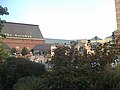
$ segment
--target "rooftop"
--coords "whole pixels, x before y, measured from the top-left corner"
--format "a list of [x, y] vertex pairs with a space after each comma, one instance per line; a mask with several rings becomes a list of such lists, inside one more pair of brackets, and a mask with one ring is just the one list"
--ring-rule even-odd
[[60, 39], [55, 39], [45, 38], [45, 43], [48, 44], [61, 44], [62, 45], [67, 44], [65, 45], [70, 45], [70, 42], [74, 40], [70, 40]]
[[102, 39], [96, 36], [91, 39], [89, 40], [102, 40]]
[[40, 30], [38, 25], [29, 24], [17, 23], [10, 22], [6, 22], [5, 24], [4, 22], [4, 26], [2, 32], [3, 33], [8, 37], [24, 38], [31, 38], [44, 39], [42, 34]]

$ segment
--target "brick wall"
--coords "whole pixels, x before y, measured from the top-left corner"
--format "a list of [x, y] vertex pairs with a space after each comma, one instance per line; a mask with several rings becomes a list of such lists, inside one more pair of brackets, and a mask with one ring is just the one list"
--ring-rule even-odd
[[23, 47], [28, 47], [28, 48], [30, 51], [33, 47], [34, 49], [34, 45], [35, 46], [38, 44], [43, 44], [44, 42], [44, 40], [28, 39], [21, 39], [17, 38], [19, 39], [15, 38], [3, 38], [5, 39], [0, 39], [1, 41], [6, 43], [10, 48], [15, 48], [19, 50], [17, 51], [21, 51]]

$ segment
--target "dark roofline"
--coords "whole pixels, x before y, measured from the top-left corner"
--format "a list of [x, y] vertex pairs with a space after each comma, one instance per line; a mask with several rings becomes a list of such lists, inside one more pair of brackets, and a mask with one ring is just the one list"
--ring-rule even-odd
[[106, 38], [112, 38], [112, 34], [111, 36], [105, 37]]
[[[38, 25], [31, 24], [17, 23], [11, 22], [7, 22], [2, 24], [4, 25], [2, 32], [3, 33], [4, 33], [9, 37], [21, 37], [24, 38], [22, 37], [30, 38], [34, 38], [43, 39], [43, 36], [40, 29]], [[7, 34], [11, 34], [12, 35], [7, 35]], [[26, 35], [28, 36], [25, 36]], [[31, 37], [28, 37], [29, 36]]]
[[45, 41], [44, 37], [43, 39], [33, 38], [27, 38], [15, 37], [5, 37], [8, 38], [19, 39], [25, 39], [29, 40], [27, 39], [34, 40], [44, 40]]
[[32, 49], [33, 50], [51, 50], [51, 45], [49, 44], [39, 44], [35, 45]]
[[97, 36], [94, 37], [89, 40], [95, 40], [95, 37], [97, 37], [97, 40], [104, 40], [102, 39]]
[[69, 41], [73, 41], [75, 40], [65, 39], [61, 39], [49, 38], [44, 38], [47, 40], [64, 40]]
[[15, 24], [26, 25], [34, 26], [38, 26], [40, 25], [30, 24], [22, 23], [10, 22], [6, 22], [4, 23]]

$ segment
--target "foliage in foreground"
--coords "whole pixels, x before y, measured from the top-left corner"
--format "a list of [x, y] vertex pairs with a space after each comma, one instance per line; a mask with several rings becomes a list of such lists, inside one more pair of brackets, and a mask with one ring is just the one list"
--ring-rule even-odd
[[43, 64], [32, 62], [26, 59], [22, 58], [18, 58], [10, 57], [12, 58], [8, 58], [3, 64], [1, 74], [1, 85], [3, 89], [3, 90], [6, 89], [12, 89], [13, 86], [17, 81], [19, 79], [22, 77], [33, 76], [41, 76], [44, 72], [45, 74], [46, 69], [45, 71], [45, 66]]
[[[114, 90], [112, 89], [118, 90], [120, 81], [118, 77], [116, 76], [117, 74], [115, 73], [119, 73], [118, 74], [119, 77], [120, 73], [117, 72], [116, 71], [117, 68], [114, 69], [116, 70], [112, 70], [112, 67], [109, 65], [113, 62], [112, 61], [116, 59], [116, 52], [114, 48], [109, 46], [108, 44], [103, 44], [105, 45], [98, 45], [100, 46], [96, 47], [95, 54], [90, 54], [84, 53], [84, 55], [78, 55], [78, 53], [77, 52], [73, 52], [69, 47], [58, 47], [55, 51], [55, 55], [53, 58], [53, 67], [51, 71], [46, 75], [44, 79], [46, 82], [47, 90]], [[95, 63], [97, 64], [94, 64]]]
[[0, 42], [0, 63], [1, 63], [7, 59], [9, 55], [8, 56], [8, 52], [3, 48], [3, 43]]
[[14, 83], [13, 90], [38, 90], [38, 88], [41, 90], [45, 87], [45, 85], [43, 79], [39, 77], [31, 76], [27, 76], [29, 77], [24, 77], [19, 79], [15, 85]]
[[[53, 67], [52, 66], [51, 70], [45, 73], [34, 73], [36, 69], [32, 69], [33, 66], [30, 63], [29, 65], [22, 63], [25, 62], [20, 60], [20, 66], [22, 65], [22, 67], [19, 67], [16, 70], [16, 65], [19, 66], [19, 64], [12, 64], [10, 60], [9, 62], [10, 64], [5, 68], [9, 67], [9, 69], [4, 69], [4, 72], [2, 84], [6, 85], [5, 87], [9, 86], [9, 85], [15, 90], [119, 90], [120, 88], [120, 67], [119, 65], [113, 69], [110, 64], [111, 64], [112, 61], [116, 59], [116, 51], [113, 47], [109, 47], [108, 43], [103, 45], [98, 45], [100, 46], [96, 47], [95, 54], [87, 54], [85, 51], [84, 55], [80, 55], [76, 52], [75, 52], [68, 47], [62, 46], [64, 47], [57, 47], [57, 49], [55, 51], [55, 55], [51, 63]], [[30, 69], [25, 69], [25, 67], [27, 67], [29, 66]], [[12, 82], [12, 85], [9, 83]], [[30, 71], [30, 73], [28, 72], [26, 71]]]

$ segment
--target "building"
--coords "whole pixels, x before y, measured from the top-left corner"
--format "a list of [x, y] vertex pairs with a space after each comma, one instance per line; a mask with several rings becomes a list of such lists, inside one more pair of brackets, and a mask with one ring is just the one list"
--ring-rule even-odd
[[50, 54], [51, 52], [51, 44], [38, 44], [32, 49], [34, 54], [45, 55], [46, 54]]
[[6, 22], [5, 24], [4, 22], [4, 28], [3, 26], [2, 34], [5, 34], [6, 36], [6, 38], [0, 38], [1, 41], [5, 43], [11, 48], [15, 48], [19, 51], [21, 51], [23, 47], [27, 47], [28, 49], [29, 50], [30, 50], [38, 44], [43, 44], [44, 42], [45, 41], [41, 32], [38, 25], [29, 24], [17, 23], [10, 22]]
[[96, 43], [96, 42], [100, 43], [104, 43], [104, 40], [96, 36], [90, 39], [91, 43]]
[[117, 45], [118, 57], [120, 57], [120, 0], [115, 0], [116, 14], [117, 28], [117, 30], [115, 32], [115, 37], [116, 41], [115, 39]]
[[38, 44], [32, 49], [35, 54], [41, 54], [39, 55], [43, 54], [43, 55], [47, 54], [51, 54], [52, 57], [54, 55], [54, 51], [57, 47], [55, 46], [65, 46], [63, 45], [68, 46], [70, 47], [71, 43], [72, 40], [58, 39], [53, 39], [45, 38], [45, 40], [44, 44]]
[[109, 36], [105, 38], [105, 42], [112, 42], [113, 40], [112, 34], [111, 36]]
[[116, 38], [120, 38], [120, 0], [115, 0], [115, 4], [116, 12], [116, 16], [117, 26], [117, 30], [115, 32]]
[[54, 39], [46, 38], [45, 41], [46, 44], [52, 44], [56, 45], [54, 44], [63, 45], [70, 45], [72, 43], [70, 42], [74, 40], [70, 40], [60, 39]]

